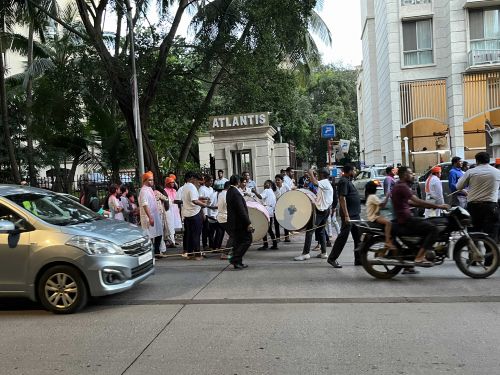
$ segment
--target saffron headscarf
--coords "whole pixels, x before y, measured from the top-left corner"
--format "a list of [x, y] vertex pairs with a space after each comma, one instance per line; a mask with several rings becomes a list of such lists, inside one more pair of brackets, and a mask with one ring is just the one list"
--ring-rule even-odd
[[151, 171], [147, 171], [149, 172], [144, 173], [142, 177], [142, 181], [143, 185], [147, 180], [154, 178], [154, 176], [152, 172]]
[[168, 176], [165, 180], [165, 185], [175, 182], [175, 179], [169, 176], [169, 178]]

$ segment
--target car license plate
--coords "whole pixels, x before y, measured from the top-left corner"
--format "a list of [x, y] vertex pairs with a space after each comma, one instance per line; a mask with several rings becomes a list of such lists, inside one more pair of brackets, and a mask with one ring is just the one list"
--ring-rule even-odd
[[152, 252], [150, 251], [146, 252], [148, 253], [142, 255], [138, 257], [138, 264], [141, 265], [147, 262], [153, 258]]

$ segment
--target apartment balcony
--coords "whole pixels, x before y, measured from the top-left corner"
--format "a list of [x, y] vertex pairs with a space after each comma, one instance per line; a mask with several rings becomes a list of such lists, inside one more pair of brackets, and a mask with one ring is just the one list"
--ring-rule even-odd
[[480, 49], [472, 50], [468, 52], [468, 66], [467, 70], [481, 70], [500, 69], [500, 48], [498, 49]]

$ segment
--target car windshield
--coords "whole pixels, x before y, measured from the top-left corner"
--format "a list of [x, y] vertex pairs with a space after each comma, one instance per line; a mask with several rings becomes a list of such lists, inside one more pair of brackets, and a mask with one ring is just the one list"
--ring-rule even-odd
[[386, 176], [386, 168], [380, 168], [376, 169], [376, 175], [379, 176]]
[[23, 194], [17, 194], [6, 196], [6, 198], [12, 201], [24, 209], [28, 211], [42, 220], [48, 223], [61, 226], [72, 225], [101, 219], [103, 218], [92, 211], [72, 200], [63, 196], [54, 194], [25, 193]]

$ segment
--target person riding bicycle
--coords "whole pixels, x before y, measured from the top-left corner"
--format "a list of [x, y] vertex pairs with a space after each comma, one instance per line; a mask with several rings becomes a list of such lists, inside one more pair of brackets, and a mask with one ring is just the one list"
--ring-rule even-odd
[[397, 233], [408, 235], [421, 235], [424, 239], [415, 259], [415, 264], [428, 267], [432, 266], [432, 262], [425, 260], [425, 251], [432, 250], [438, 234], [438, 228], [430, 222], [422, 218], [413, 217], [410, 209], [410, 205], [423, 208], [444, 209], [448, 209], [448, 205], [444, 204], [435, 204], [429, 201], [425, 201], [417, 198], [410, 188], [414, 180], [414, 173], [409, 167], [401, 166], [398, 171], [399, 177], [399, 181], [394, 187], [392, 191], [392, 199], [394, 208], [394, 212], [397, 220]]

